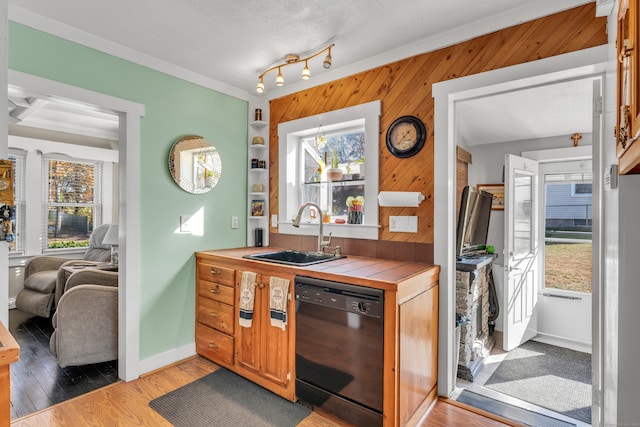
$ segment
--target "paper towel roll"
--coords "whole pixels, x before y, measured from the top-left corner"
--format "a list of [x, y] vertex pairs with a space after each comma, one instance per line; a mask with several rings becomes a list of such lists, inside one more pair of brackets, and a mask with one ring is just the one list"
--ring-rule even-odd
[[404, 207], [418, 207], [419, 205], [425, 198], [420, 192], [401, 192], [385, 191], [381, 191], [378, 196], [378, 202], [379, 206]]

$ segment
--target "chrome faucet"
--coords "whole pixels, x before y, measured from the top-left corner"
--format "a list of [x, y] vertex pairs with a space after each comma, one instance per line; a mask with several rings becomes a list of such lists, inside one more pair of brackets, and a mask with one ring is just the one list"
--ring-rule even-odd
[[304, 211], [307, 207], [315, 207], [318, 211], [320, 221], [319, 222], [319, 228], [318, 243], [317, 252], [322, 253], [324, 248], [330, 246], [331, 238], [331, 233], [329, 233], [328, 240], [325, 240], [323, 234], [323, 217], [321, 208], [316, 204], [312, 202], [306, 202], [300, 207], [296, 217], [294, 220], [292, 225], [295, 227], [299, 227], [302, 215]]

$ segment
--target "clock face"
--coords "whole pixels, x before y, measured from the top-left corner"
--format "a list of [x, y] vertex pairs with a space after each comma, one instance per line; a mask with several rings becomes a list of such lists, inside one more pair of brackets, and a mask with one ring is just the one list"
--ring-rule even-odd
[[388, 150], [395, 156], [402, 158], [410, 157], [418, 153], [424, 144], [426, 137], [426, 129], [423, 123], [417, 117], [411, 116], [404, 116], [395, 120], [388, 129], [386, 141]]

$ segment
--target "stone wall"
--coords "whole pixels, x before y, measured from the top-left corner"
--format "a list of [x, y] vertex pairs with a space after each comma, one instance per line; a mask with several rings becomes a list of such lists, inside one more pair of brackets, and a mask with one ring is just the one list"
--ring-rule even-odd
[[473, 271], [456, 271], [456, 312], [463, 315], [469, 321], [460, 325], [460, 335], [458, 369], [458, 376], [469, 381], [473, 381], [475, 375], [482, 365], [482, 360], [491, 350], [493, 346], [493, 340], [489, 335], [489, 288], [488, 273], [491, 268], [491, 262]]

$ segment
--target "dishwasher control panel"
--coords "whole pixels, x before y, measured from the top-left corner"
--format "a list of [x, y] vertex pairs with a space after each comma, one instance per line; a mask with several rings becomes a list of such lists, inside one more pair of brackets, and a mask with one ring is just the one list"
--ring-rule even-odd
[[296, 302], [303, 302], [315, 304], [339, 310], [367, 316], [382, 317], [383, 309], [383, 291], [346, 284], [338, 284], [331, 282], [316, 280], [320, 283], [303, 283], [296, 280], [294, 293]]

